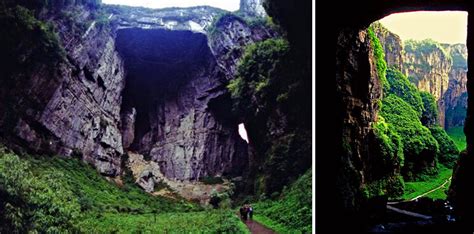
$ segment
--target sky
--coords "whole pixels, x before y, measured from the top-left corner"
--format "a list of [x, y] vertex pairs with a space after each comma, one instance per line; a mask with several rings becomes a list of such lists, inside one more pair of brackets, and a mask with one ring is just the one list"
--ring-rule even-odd
[[248, 138], [247, 133], [245, 127], [243, 123], [242, 123], [238, 125], [238, 130], [239, 134], [243, 140], [245, 140], [248, 144]]
[[240, 0], [102, 0], [102, 3], [109, 4], [113, 4], [134, 6], [138, 6], [150, 8], [155, 8], [178, 7], [183, 7], [200, 6], [204, 5], [211, 6], [219, 8], [230, 11], [235, 11], [239, 9]]
[[383, 25], [391, 31], [400, 36], [402, 40], [412, 39], [417, 40], [422, 40], [428, 38], [430, 38], [441, 43], [448, 43], [450, 44], [461, 43], [465, 44], [467, 36], [467, 12], [457, 11], [427, 12], [429, 11], [417, 11], [419, 12], [399, 13], [390, 15], [380, 20]]

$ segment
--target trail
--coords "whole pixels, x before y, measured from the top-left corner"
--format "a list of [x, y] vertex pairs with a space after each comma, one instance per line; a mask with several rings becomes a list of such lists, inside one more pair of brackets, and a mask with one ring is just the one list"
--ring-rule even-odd
[[244, 220], [240, 217], [239, 213], [236, 213], [237, 217], [239, 217], [240, 220], [245, 223], [247, 227], [252, 234], [277, 234], [277, 233], [261, 224], [258, 222], [251, 219], [245, 220]]
[[261, 224], [256, 221], [252, 220], [248, 220], [246, 221], [242, 220], [246, 225], [249, 229], [252, 234], [276, 234], [276, 232], [275, 232]]
[[422, 194], [411, 199], [406, 200], [402, 201], [392, 202], [387, 202], [388, 205], [392, 205], [401, 203], [406, 202], [414, 201], [429, 194], [438, 190], [442, 188], [450, 181], [451, 181], [452, 177], [451, 177], [444, 182], [444, 183], [437, 187]]
[[427, 220], [433, 218], [430, 216], [421, 214], [414, 212], [408, 211], [393, 207], [394, 206], [390, 206], [393, 205], [405, 202], [409, 202], [414, 201], [429, 194], [442, 188], [450, 181], [451, 181], [452, 177], [451, 177], [444, 182], [444, 183], [439, 186], [420, 195], [414, 198], [403, 201], [395, 202], [387, 202], [387, 204], [386, 208], [395, 212], [406, 215], [418, 218], [426, 219]]

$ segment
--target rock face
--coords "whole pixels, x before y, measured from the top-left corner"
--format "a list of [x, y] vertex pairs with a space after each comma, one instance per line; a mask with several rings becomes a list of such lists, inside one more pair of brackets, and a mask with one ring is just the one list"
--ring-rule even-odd
[[441, 126], [444, 126], [445, 116], [445, 105], [443, 97], [448, 88], [449, 80], [449, 75], [452, 66], [452, 62], [448, 53], [436, 42], [429, 40], [425, 40], [420, 42], [410, 41], [406, 42], [403, 71], [409, 77], [410, 81], [416, 85], [419, 90], [428, 92], [433, 95], [438, 104], [438, 121]]
[[467, 49], [466, 45], [462, 44], [457, 44], [453, 45], [443, 45], [448, 53], [450, 54], [453, 60], [453, 65], [451, 70], [449, 74], [449, 85], [447, 90], [444, 96], [445, 110], [445, 127], [446, 129], [457, 126], [464, 126], [466, 116], [467, 108], [467, 87], [466, 89], [467, 81]]
[[446, 129], [455, 126], [462, 126], [466, 117], [467, 99], [467, 92], [466, 88], [467, 78], [467, 47], [463, 44], [439, 44], [433, 41], [428, 40], [419, 42], [409, 41], [405, 48], [399, 36], [387, 30], [384, 26], [375, 21], [372, 26], [384, 49], [387, 65], [396, 67], [402, 71], [410, 77], [410, 81], [414, 83], [420, 90], [428, 92], [434, 96], [438, 104], [438, 123]]
[[364, 208], [363, 202], [362, 187], [376, 178], [370, 165], [372, 155], [370, 147], [371, 143], [371, 124], [377, 120], [378, 101], [382, 95], [382, 87], [378, 77], [373, 52], [370, 41], [365, 30], [358, 30], [344, 29], [337, 35], [336, 52], [336, 73], [337, 101], [335, 106], [339, 107], [337, 114], [343, 116], [343, 121], [340, 122], [341, 126], [334, 126], [338, 129], [342, 129], [338, 136], [339, 142], [334, 145], [341, 146], [336, 148], [338, 170], [336, 199], [341, 206], [340, 208], [345, 210], [347, 215], [354, 213], [362, 212]]
[[379, 22], [374, 22], [372, 26], [377, 37], [381, 43], [382, 47], [384, 48], [385, 60], [387, 62], [387, 66], [391, 67], [395, 67], [400, 70], [404, 69], [403, 68], [403, 57], [404, 53], [403, 46], [402, 42], [399, 36], [391, 32], [387, 29]]
[[206, 176], [217, 176], [233, 174], [239, 174], [245, 167], [247, 160], [247, 145], [238, 134], [238, 121], [222, 112], [231, 109], [223, 95], [226, 93], [224, 72], [219, 69], [207, 43], [206, 35], [187, 31], [174, 31], [159, 29], [154, 30], [132, 29], [120, 29], [117, 36], [117, 48], [124, 60], [127, 73], [127, 80], [124, 96], [123, 111], [136, 109], [136, 115], [134, 139], [130, 149], [140, 152], [159, 164], [162, 172], [166, 177], [184, 180], [193, 180]]
[[[94, 18], [94, 9], [78, 6], [74, 6], [80, 13], [72, 20], [45, 14], [44, 20], [49, 20], [59, 28], [59, 39], [65, 50], [65, 58], [55, 66], [38, 65], [26, 73], [13, 72], [11, 77], [27, 77], [19, 82], [13, 83], [7, 79], [1, 79], [0, 98], [7, 101], [0, 103], [0, 137], [13, 147], [24, 148], [37, 152], [81, 157], [95, 166], [103, 175], [116, 176], [121, 172], [121, 157], [125, 149], [140, 152], [148, 159], [158, 163], [161, 172], [165, 177], [180, 180], [195, 180], [205, 176], [241, 176], [248, 164], [247, 143], [238, 136], [238, 120], [231, 115], [231, 104], [226, 85], [235, 74], [235, 65], [246, 45], [275, 35], [261, 26], [249, 27], [244, 20], [234, 16], [218, 23], [217, 28], [222, 31], [212, 34], [213, 39], [208, 42], [207, 28], [224, 11], [210, 7], [199, 7], [184, 9], [173, 8], [161, 10], [121, 7], [105, 7], [105, 16], [111, 23], [101, 23]], [[76, 22], [93, 22], [77, 32]], [[226, 51], [233, 51], [232, 55]]]
[[263, 0], [241, 0], [240, 3], [240, 10], [246, 14], [250, 16], [253, 16], [264, 17], [267, 15], [263, 6]]
[[[35, 69], [26, 74], [22, 71], [14, 74], [10, 77], [23, 77], [27, 79], [22, 82], [3, 86], [0, 96], [5, 97], [9, 96], [10, 101], [1, 106], [2, 116], [0, 120], [3, 136], [9, 144], [18, 145], [37, 152], [49, 152], [67, 156], [74, 154], [82, 154], [85, 160], [95, 165], [102, 174], [113, 176], [120, 172], [120, 157], [123, 152], [121, 135], [119, 130], [121, 94], [124, 84], [124, 73], [122, 62], [115, 49], [114, 33], [106, 28], [92, 27], [87, 34], [83, 32], [79, 35], [70, 33], [70, 29], [60, 21], [55, 22], [61, 30], [60, 36], [67, 54], [67, 60], [64, 59], [55, 66], [47, 67], [40, 65]], [[90, 16], [86, 8], [78, 17], [84, 20]]]

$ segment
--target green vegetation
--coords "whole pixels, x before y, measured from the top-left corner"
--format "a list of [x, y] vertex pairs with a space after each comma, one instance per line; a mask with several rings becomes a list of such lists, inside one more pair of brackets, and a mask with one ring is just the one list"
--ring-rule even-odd
[[384, 178], [373, 181], [366, 184], [363, 189], [364, 197], [368, 199], [379, 196], [386, 196], [390, 198], [396, 198], [403, 195], [405, 187], [405, 183], [402, 176], [398, 175], [392, 176], [385, 176]]
[[59, 41], [59, 38], [52, 24], [43, 22], [35, 18], [32, 11], [20, 6], [13, 7], [0, 12], [0, 32], [4, 35], [9, 35], [0, 38], [0, 49], [2, 52], [0, 56], [1, 60], [7, 63], [5, 67], [12, 69], [19, 67], [25, 70], [29, 69], [27, 65], [31, 66], [36, 63], [44, 63], [52, 65], [65, 58], [65, 52]]
[[280, 233], [311, 233], [312, 211], [312, 196], [311, 192], [312, 178], [312, 174], [310, 169], [307, 172], [282, 192], [278, 199], [274, 200], [264, 200], [253, 204], [254, 210], [254, 219], [268, 227]]
[[446, 130], [447, 133], [455, 143], [459, 151], [466, 149], [466, 137], [464, 133], [463, 126], [456, 126], [458, 127], [453, 127]]
[[389, 94], [388, 97], [383, 99], [380, 115], [384, 117], [387, 122], [393, 125], [400, 136], [402, 140], [404, 157], [405, 157], [404, 166], [402, 170], [405, 178], [409, 180], [421, 179], [422, 175], [431, 175], [436, 174], [436, 169], [431, 167], [423, 167], [424, 162], [433, 162], [439, 151], [439, 146], [437, 142], [433, 137], [429, 129], [422, 125], [417, 113], [407, 102], [393, 94]]
[[[237, 112], [249, 114], [254, 113], [260, 105], [264, 105], [269, 93], [271, 89], [273, 79], [270, 78], [276, 67], [280, 65], [280, 58], [284, 57], [288, 52], [289, 49], [288, 44], [285, 40], [279, 39], [269, 39], [262, 42], [252, 44], [247, 47], [241, 60], [238, 66], [238, 74], [236, 78], [229, 83], [228, 88], [234, 101], [234, 106]], [[259, 106], [251, 105], [249, 98], [245, 98], [246, 97], [255, 96], [259, 102]]]
[[421, 121], [424, 126], [432, 126], [436, 124], [438, 119], [438, 109], [436, 101], [434, 97], [429, 93], [421, 90], [420, 95], [422, 100], [423, 106], [423, 113], [422, 111]]
[[381, 80], [383, 87], [386, 90], [390, 89], [390, 85], [388, 81], [387, 80], [386, 75], [387, 65], [385, 60], [385, 56], [383, 48], [374, 32], [373, 26], [370, 26], [367, 30], [367, 32], [373, 47], [374, 56], [376, 61], [377, 72], [380, 80]]
[[76, 159], [62, 159], [58, 157], [36, 157], [25, 155], [20, 157], [3, 148], [0, 151], [0, 196], [4, 199], [0, 200], [0, 232], [9, 233], [13, 231], [26, 232], [89, 232], [93, 230], [101, 232], [124, 232], [128, 233], [141, 230], [156, 232], [168, 229], [174, 233], [192, 232], [197, 230], [213, 233], [226, 233], [245, 232], [244, 228], [237, 217], [229, 209], [211, 210], [206, 210], [194, 204], [185, 201], [178, 197], [173, 199], [149, 195], [135, 185], [132, 178], [125, 176], [121, 186], [107, 180], [98, 174], [94, 168]]
[[0, 148], [0, 194], [2, 198], [0, 202], [0, 218], [1, 224], [0, 231], [5, 232], [12, 230], [23, 232], [34, 230], [36, 231], [49, 233], [75, 229], [74, 220], [78, 218], [80, 211], [80, 205], [77, 198], [68, 186], [60, 182], [60, 178], [64, 176], [61, 172], [53, 171], [43, 174], [36, 174], [32, 172], [30, 164], [19, 159], [19, 157]]
[[432, 39], [424, 39], [426, 40], [418, 41], [412, 40], [408, 40], [404, 42], [404, 50], [408, 53], [413, 53], [418, 56], [421, 55], [425, 55], [437, 50], [441, 52], [443, 56], [445, 56], [448, 60], [452, 60], [451, 56], [448, 54], [440, 44]]
[[[426, 181], [416, 182], [405, 182], [405, 193], [401, 198], [405, 200], [413, 199], [414, 198], [438, 187], [445, 183], [452, 175], [452, 169], [449, 169], [443, 166], [440, 166], [438, 176]], [[436, 199], [446, 199], [447, 195], [447, 192], [449, 188], [450, 182], [448, 182], [440, 189], [435, 192], [429, 194], [425, 197]]]
[[404, 162], [403, 150], [403, 146], [400, 135], [396, 132], [393, 125], [386, 122], [383, 116], [379, 116], [378, 120], [372, 127], [374, 130], [375, 138], [377, 143], [376, 145], [380, 147], [380, 158], [382, 159], [381, 166], [396, 165], [403, 166]]
[[394, 94], [402, 99], [409, 104], [417, 113], [419, 119], [422, 115], [424, 113], [425, 109], [423, 105], [424, 103], [421, 95], [417, 88], [411, 83], [409, 81], [400, 71], [390, 67], [387, 71], [387, 79], [389, 86], [388, 93]]
[[433, 126], [435, 127], [430, 128], [430, 130], [433, 136], [436, 140], [438, 142], [440, 151], [439, 152], [437, 158], [439, 162], [443, 164], [447, 167], [449, 168], [453, 168], [453, 167], [457, 161], [459, 155], [459, 151], [455, 143], [448, 135], [444, 129], [438, 126]]
[[80, 222], [80, 230], [87, 233], [92, 230], [96, 233], [185, 233], [250, 233], [244, 223], [239, 220], [235, 213], [230, 210], [219, 210], [217, 211], [189, 212], [190, 213], [170, 213], [150, 214], [128, 215], [109, 213], [97, 217], [91, 216]]

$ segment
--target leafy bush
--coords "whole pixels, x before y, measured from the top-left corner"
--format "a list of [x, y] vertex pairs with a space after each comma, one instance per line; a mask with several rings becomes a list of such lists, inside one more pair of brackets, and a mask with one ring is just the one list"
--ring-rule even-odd
[[432, 135], [428, 128], [422, 125], [417, 112], [407, 102], [393, 94], [389, 94], [386, 98], [383, 99], [380, 115], [384, 117], [386, 121], [394, 126], [396, 131], [401, 137], [403, 145], [403, 153], [405, 158], [404, 165], [402, 172], [405, 178], [409, 180], [419, 179], [426, 175], [431, 175], [437, 173], [436, 164], [436, 157], [439, 153], [439, 147], [438, 143]]
[[412, 84], [400, 71], [394, 68], [389, 68], [387, 71], [387, 79], [390, 86], [388, 93], [390, 94], [394, 94], [399, 97], [412, 106], [417, 113], [417, 118], [421, 117], [423, 112], [425, 111], [423, 105], [423, 101], [417, 87]]
[[432, 126], [436, 124], [438, 120], [438, 109], [435, 98], [429, 93], [421, 90], [420, 94], [423, 104], [423, 110], [421, 118], [421, 121], [424, 126]]
[[10, 232], [15, 231], [27, 232], [31, 231], [44, 232], [63, 232], [67, 230], [75, 230], [74, 223], [79, 218], [80, 208], [78, 201], [67, 184], [60, 180], [64, 175], [60, 172], [51, 171], [45, 174], [34, 174], [29, 163], [20, 160], [18, 156], [0, 149], [0, 194], [2, 198], [0, 201], [0, 218], [1, 224], [0, 231]]
[[384, 116], [379, 116], [378, 121], [371, 126], [374, 130], [375, 138], [378, 146], [380, 146], [380, 158], [384, 161], [380, 162], [384, 165], [391, 166], [396, 165], [403, 166], [404, 161], [403, 150], [403, 146], [400, 135], [396, 131], [393, 125], [387, 123], [383, 117]]
[[459, 155], [459, 151], [456, 146], [455, 142], [450, 138], [444, 129], [438, 126], [435, 126], [430, 128], [430, 130], [433, 136], [437, 141], [439, 145], [439, 153], [437, 159], [438, 157], [439, 162], [443, 164], [447, 167], [449, 168], [453, 168], [453, 167], [457, 161]]

